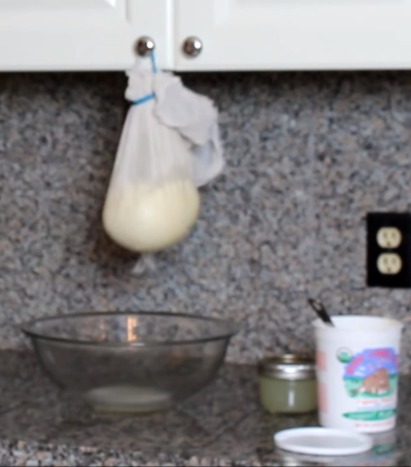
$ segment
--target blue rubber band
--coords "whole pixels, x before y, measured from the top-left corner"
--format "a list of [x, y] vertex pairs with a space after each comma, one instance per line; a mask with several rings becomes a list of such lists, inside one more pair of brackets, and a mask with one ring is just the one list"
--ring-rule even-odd
[[149, 94], [148, 94], [132, 102], [133, 105], [139, 105], [149, 101], [155, 99], [155, 94], [153, 93]]
[[[151, 100], [155, 99], [155, 93], [151, 93], [144, 96], [132, 102], [133, 105], [140, 105]], [[153, 72], [157, 74], [158, 70], [157, 66], [154, 52], [153, 51], [150, 55], [152, 66]]]
[[152, 66], [153, 72], [156, 73], [158, 72], [158, 70], [157, 66], [154, 52], [153, 51], [150, 55]]

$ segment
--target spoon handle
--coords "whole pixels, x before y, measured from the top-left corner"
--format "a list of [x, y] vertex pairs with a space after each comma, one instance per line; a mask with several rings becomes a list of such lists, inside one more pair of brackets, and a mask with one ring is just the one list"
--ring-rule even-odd
[[308, 302], [313, 309], [315, 311], [322, 321], [334, 327], [334, 323], [333, 323], [324, 306], [321, 302], [312, 298], [308, 298]]

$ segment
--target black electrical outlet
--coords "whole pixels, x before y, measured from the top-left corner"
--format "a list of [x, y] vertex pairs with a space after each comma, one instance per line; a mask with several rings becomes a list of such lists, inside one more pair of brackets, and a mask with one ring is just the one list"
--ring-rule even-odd
[[411, 287], [411, 213], [374, 212], [367, 214], [367, 285], [370, 286], [394, 288], [407, 288]]

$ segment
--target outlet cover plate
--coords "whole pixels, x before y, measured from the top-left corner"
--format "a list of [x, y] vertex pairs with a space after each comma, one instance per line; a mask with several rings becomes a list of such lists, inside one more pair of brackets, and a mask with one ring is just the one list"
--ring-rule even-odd
[[[367, 213], [367, 285], [371, 287], [404, 288], [411, 288], [411, 213], [380, 212]], [[382, 273], [378, 265], [378, 260], [382, 255], [398, 255], [401, 260], [401, 269], [396, 273]], [[381, 232], [392, 234], [393, 231], [400, 232], [400, 243], [396, 242], [390, 243], [388, 236], [387, 246], [380, 246], [386, 242], [382, 242], [378, 237]]]

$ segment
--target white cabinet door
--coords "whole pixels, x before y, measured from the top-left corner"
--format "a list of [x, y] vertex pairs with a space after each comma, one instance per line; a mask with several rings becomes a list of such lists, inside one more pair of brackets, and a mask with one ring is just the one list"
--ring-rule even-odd
[[[259, 70], [270, 69], [277, 70], [411, 68], [411, 0], [176, 0], [175, 23], [176, 32], [175, 61], [177, 70]], [[182, 42], [189, 36], [196, 36], [203, 42], [203, 51], [195, 58], [187, 58], [181, 50]]]
[[172, 66], [171, 32], [170, 25], [172, 19], [170, 0], [0, 0], [0, 70], [124, 70], [132, 65], [136, 57], [134, 49], [135, 43], [140, 35], [149, 35], [156, 42], [159, 65], [168, 68]]

